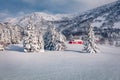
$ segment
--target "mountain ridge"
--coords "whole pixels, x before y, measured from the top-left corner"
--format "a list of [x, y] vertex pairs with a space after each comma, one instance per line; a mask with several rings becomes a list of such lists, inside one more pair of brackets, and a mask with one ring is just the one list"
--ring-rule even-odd
[[[100, 34], [100, 31], [104, 30], [108, 30], [109, 32], [109, 30], [114, 32], [115, 30], [112, 29], [118, 29], [118, 32], [120, 28], [119, 24], [120, 26], [120, 0], [113, 2], [96, 8], [89, 10], [79, 14], [68, 14], [70, 15], [64, 14], [56, 14], [58, 15], [51, 14], [40, 12], [34, 12], [30, 14], [28, 14], [18, 19], [15, 20], [17, 20], [15, 24], [19, 25], [19, 26], [24, 28], [25, 27], [27, 26], [29, 20], [33, 21], [32, 22], [36, 27], [37, 28], [44, 28], [44, 30], [48, 28], [47, 27], [51, 24], [55, 26], [57, 30], [61, 32], [65, 35], [68, 36], [72, 34], [78, 35], [76, 34], [80, 35], [85, 32], [85, 29], [87, 22], [90, 22], [95, 29], [95, 30], [99, 31]], [[91, 19], [92, 19], [92, 22], [88, 21]]]

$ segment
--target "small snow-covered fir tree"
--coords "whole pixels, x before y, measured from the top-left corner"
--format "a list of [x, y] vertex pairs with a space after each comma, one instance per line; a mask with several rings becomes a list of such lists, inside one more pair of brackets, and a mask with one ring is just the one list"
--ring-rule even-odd
[[73, 40], [73, 35], [71, 34], [70, 33], [69, 40]]
[[90, 24], [89, 27], [87, 35], [85, 37], [84, 47], [83, 51], [90, 53], [97, 53], [98, 52], [98, 48], [95, 42], [95, 38], [93, 28]]
[[23, 43], [24, 49], [24, 51], [27, 52], [36, 52], [37, 50], [37, 52], [41, 50], [41, 46], [42, 42], [41, 44], [42, 40], [41, 42], [42, 39], [39, 37], [37, 35], [35, 31], [35, 26], [29, 21], [28, 27], [27, 25], [25, 32], [24, 30], [24, 36], [25, 34]]
[[51, 26], [49, 27], [48, 27], [47, 31], [44, 36], [44, 44], [45, 44], [44, 48], [47, 50], [59, 51], [64, 50], [66, 49], [65, 42], [66, 39], [64, 35], [63, 35], [59, 32], [58, 32], [54, 29], [56, 28]]
[[120, 42], [118, 41], [116, 41], [115, 45], [116, 47], [120, 47]]

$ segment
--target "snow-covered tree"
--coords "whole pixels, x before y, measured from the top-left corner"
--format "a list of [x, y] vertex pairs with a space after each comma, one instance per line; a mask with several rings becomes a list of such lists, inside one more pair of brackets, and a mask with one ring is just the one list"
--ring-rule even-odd
[[120, 47], [120, 41], [116, 41], [115, 45], [116, 47]]
[[59, 51], [64, 50], [66, 49], [65, 42], [66, 39], [64, 35], [63, 35], [59, 32], [56, 31], [55, 27], [49, 26], [46, 33], [45, 32], [44, 39], [44, 44], [45, 44], [44, 48], [47, 50]]
[[73, 39], [73, 35], [71, 34], [70, 33], [69, 40], [72, 40]]
[[84, 41], [85, 39], [84, 46], [83, 52], [84, 51], [90, 53], [97, 53], [98, 52], [98, 48], [95, 42], [95, 38], [93, 28], [90, 24], [89, 27], [87, 35], [86, 34]]
[[41, 37], [38, 37], [37, 35], [37, 31], [36, 33], [35, 27], [31, 22], [30, 20], [29, 23], [24, 32], [24, 39], [23, 44], [25, 53], [26, 52], [36, 52], [37, 50], [37, 52], [41, 50], [41, 48], [44, 48], [42, 47], [41, 47], [41, 43], [43, 46], [41, 39], [42, 41]]
[[20, 43], [21, 39], [22, 41], [22, 36], [21, 32], [22, 32], [20, 27], [18, 25], [14, 25], [6, 22], [7, 23], [0, 23], [0, 35], [1, 33], [0, 37], [0, 41], [1, 39], [4, 43], [9, 44], [15, 44]]
[[42, 31], [39, 31], [38, 34], [38, 42], [39, 50], [40, 52], [44, 52], [44, 42], [43, 35]]
[[10, 35], [10, 39], [12, 44], [16, 44], [20, 43], [21, 39], [21, 34], [20, 27], [17, 25], [15, 25], [7, 24], [7, 28], [9, 29]]
[[8, 28], [7, 28], [5, 24], [1, 23], [0, 24], [0, 50], [4, 50], [7, 45], [11, 43], [10, 36], [10, 32]]
[[0, 24], [0, 41], [1, 41], [5, 43], [11, 43], [10, 36], [10, 31], [6, 26], [5, 24]]

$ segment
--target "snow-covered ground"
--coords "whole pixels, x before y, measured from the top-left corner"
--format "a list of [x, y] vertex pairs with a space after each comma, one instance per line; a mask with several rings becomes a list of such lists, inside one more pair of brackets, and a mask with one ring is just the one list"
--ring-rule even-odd
[[24, 53], [21, 45], [15, 45], [9, 46], [9, 47], [6, 51], [0, 52], [0, 80], [120, 80], [120, 49], [119, 47], [107, 46], [99, 46], [101, 50], [101, 52], [97, 54], [82, 53], [81, 51], [81, 47], [83, 46], [77, 45], [73, 45], [67, 44], [68, 47], [66, 51], [47, 51], [43, 53]]

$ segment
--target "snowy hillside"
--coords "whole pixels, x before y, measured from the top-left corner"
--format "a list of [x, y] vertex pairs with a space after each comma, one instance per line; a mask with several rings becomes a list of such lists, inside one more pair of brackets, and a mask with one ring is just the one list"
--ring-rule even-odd
[[39, 12], [36, 12], [26, 15], [20, 19], [19, 23], [21, 24], [25, 23], [24, 24], [30, 19], [31, 16], [32, 18], [33, 23], [37, 23], [37, 22], [41, 23], [42, 20], [49, 21], [56, 21], [54, 22], [58, 21], [57, 22], [56, 24], [60, 26], [59, 27], [62, 25], [64, 25], [64, 27], [71, 26], [71, 24], [73, 28], [75, 26], [80, 27], [82, 25], [82, 21], [86, 20], [86, 21], [90, 18], [92, 17], [93, 19], [93, 26], [96, 27], [106, 27], [113, 26], [115, 28], [120, 28], [116, 25], [113, 24], [120, 22], [120, 1], [118, 0], [118, 1], [108, 4], [101, 6], [91, 10], [89, 10], [85, 12], [79, 14], [73, 15], [75, 14], [71, 15], [63, 14], [58, 14], [56, 15]]
[[[87, 22], [92, 22], [93, 27], [97, 28], [94, 30], [99, 31], [96, 33], [105, 34], [107, 33], [102, 33], [100, 32], [105, 30], [103, 29], [109, 30], [113, 32], [115, 32], [117, 31], [113, 29], [117, 29], [119, 32], [120, 26], [119, 28], [120, 18], [120, 2], [119, 0], [105, 5], [89, 10], [82, 13], [74, 14], [54, 14], [39, 12], [34, 12], [30, 14], [25, 15], [21, 17], [11, 19], [7, 18], [9, 19], [5, 19], [10, 22], [10, 23], [15, 25], [16, 24], [22, 27], [26, 27], [26, 24], [27, 26], [29, 20], [31, 20], [33, 24], [36, 24], [34, 25], [38, 28], [41, 28], [45, 30], [49, 25], [50, 23], [54, 24], [54, 26], [59, 30], [57, 31], [61, 31], [64, 35], [69, 36], [72, 34], [76, 35], [80, 35], [85, 32], [85, 31], [84, 27], [85, 29]], [[91, 21], [90, 21], [90, 17], [93, 20]]]
[[25, 27], [28, 23], [29, 20], [31, 20], [33, 24], [34, 24], [39, 27], [46, 27], [48, 25], [48, 21], [58, 21], [62, 20], [66, 18], [69, 18], [70, 13], [69, 15], [65, 14], [51, 14], [40, 12], [35, 12], [30, 14], [29, 14], [22, 17], [21, 16], [20, 20], [16, 23], [22, 26], [20, 27]]
[[118, 1], [108, 4], [101, 6], [91, 10], [85, 12], [78, 16], [78, 18], [81, 18], [83, 20], [87, 19], [91, 17], [93, 18], [93, 23], [99, 23], [98, 25], [94, 25], [92, 26], [98, 27], [102, 27], [100, 28], [104, 27], [108, 27], [107, 28], [111, 26], [111, 27], [116, 28], [117, 27], [118, 29], [118, 26], [116, 26], [113, 24], [120, 22], [120, 1], [118, 0]]
[[[101, 6], [91, 10], [89, 10], [85, 12], [78, 14], [73, 18], [72, 19], [64, 20], [60, 22], [61, 21], [56, 21], [56, 25], [58, 23], [60, 24], [59, 29], [63, 28], [62, 29], [64, 34], [67, 35], [72, 34], [70, 33], [75, 34], [79, 34], [85, 30], [84, 27], [86, 26], [87, 22], [93, 23], [92, 24], [93, 26], [97, 28], [98, 28], [99, 32], [100, 30], [109, 29], [111, 30], [109, 31], [113, 31], [115, 30], [111, 28], [115, 28], [120, 29], [119, 25], [115, 25], [119, 23], [120, 23], [120, 1], [118, 0], [118, 1], [108, 4]], [[91, 19], [93, 20], [90, 20]]]
[[[101, 6], [91, 10], [86, 11], [82, 13], [76, 14], [51, 14], [40, 12], [34, 12], [30, 14], [26, 14], [26, 15], [15, 18], [10, 19], [12, 18], [5, 19], [9, 22], [2, 23], [0, 21], [0, 31], [1, 29], [0, 36], [1, 37], [0, 39], [3, 43], [4, 41], [6, 45], [12, 43], [18, 43], [23, 39], [25, 27], [29, 25], [29, 21], [35, 28], [35, 32], [38, 34], [36, 35], [41, 35], [37, 32], [41, 32], [44, 36], [44, 34], [50, 26], [51, 27], [55, 27], [57, 32], [58, 31], [64, 35], [68, 41], [71, 37], [72, 36], [78, 36], [82, 38], [83, 37], [87, 34], [88, 28], [89, 27], [88, 23], [92, 25], [92, 27], [94, 27], [95, 36], [97, 36], [103, 45], [104, 44], [109, 43], [110, 45], [114, 45], [115, 43], [120, 42], [120, 26], [119, 28], [120, 20], [120, 0], [119, 0], [112, 3]], [[9, 34], [9, 38], [8, 36]]]
[[[16, 24], [20, 25], [21, 27], [25, 27], [28, 23], [29, 20], [31, 20], [33, 24], [36, 24], [34, 25], [38, 28], [41, 28], [46, 29], [49, 25], [49, 23], [51, 23], [55, 25], [55, 27], [65, 35], [68, 36], [72, 34], [79, 35], [80, 35], [85, 32], [85, 29], [84, 29], [86, 26], [87, 22], [91, 22], [93, 26], [94, 27], [96, 28], [98, 32], [96, 33], [105, 34], [107, 33], [101, 33], [101, 31], [108, 30], [109, 30], [116, 33], [116, 31], [119, 31], [120, 27], [119, 28], [120, 18], [120, 1], [119, 0], [112, 3], [101, 6], [94, 9], [83, 12], [83, 13], [67, 15], [68, 14], [51, 14], [39, 12], [35, 12], [30, 14], [28, 14], [20, 18], [20, 21], [19, 18]], [[89, 20], [91, 17], [92, 21]], [[12, 20], [10, 21], [12, 21], [16, 20], [14, 19]], [[116, 29], [118, 30], [113, 30]]]
[[66, 51], [45, 51], [45, 53], [24, 53], [21, 44], [19, 45], [11, 45], [8, 47], [6, 51], [0, 52], [0, 80], [120, 80], [120, 67], [119, 69], [120, 63], [119, 64], [120, 56], [120, 49], [112, 46], [99, 46], [101, 50], [101, 52], [97, 54], [82, 53], [81, 50], [82, 46], [77, 45], [73, 45], [67, 44], [67, 48], [68, 47]]
[[91, 10], [86, 11], [82, 13], [76, 14], [54, 14], [39, 12], [35, 12], [21, 16], [19, 16], [16, 18], [9, 18], [9, 16], [6, 20], [5, 18], [6, 22], [0, 22], [0, 80], [120, 80], [120, 62], [119, 64], [120, 58], [120, 0], [119, 0], [112, 3], [101, 6]]

